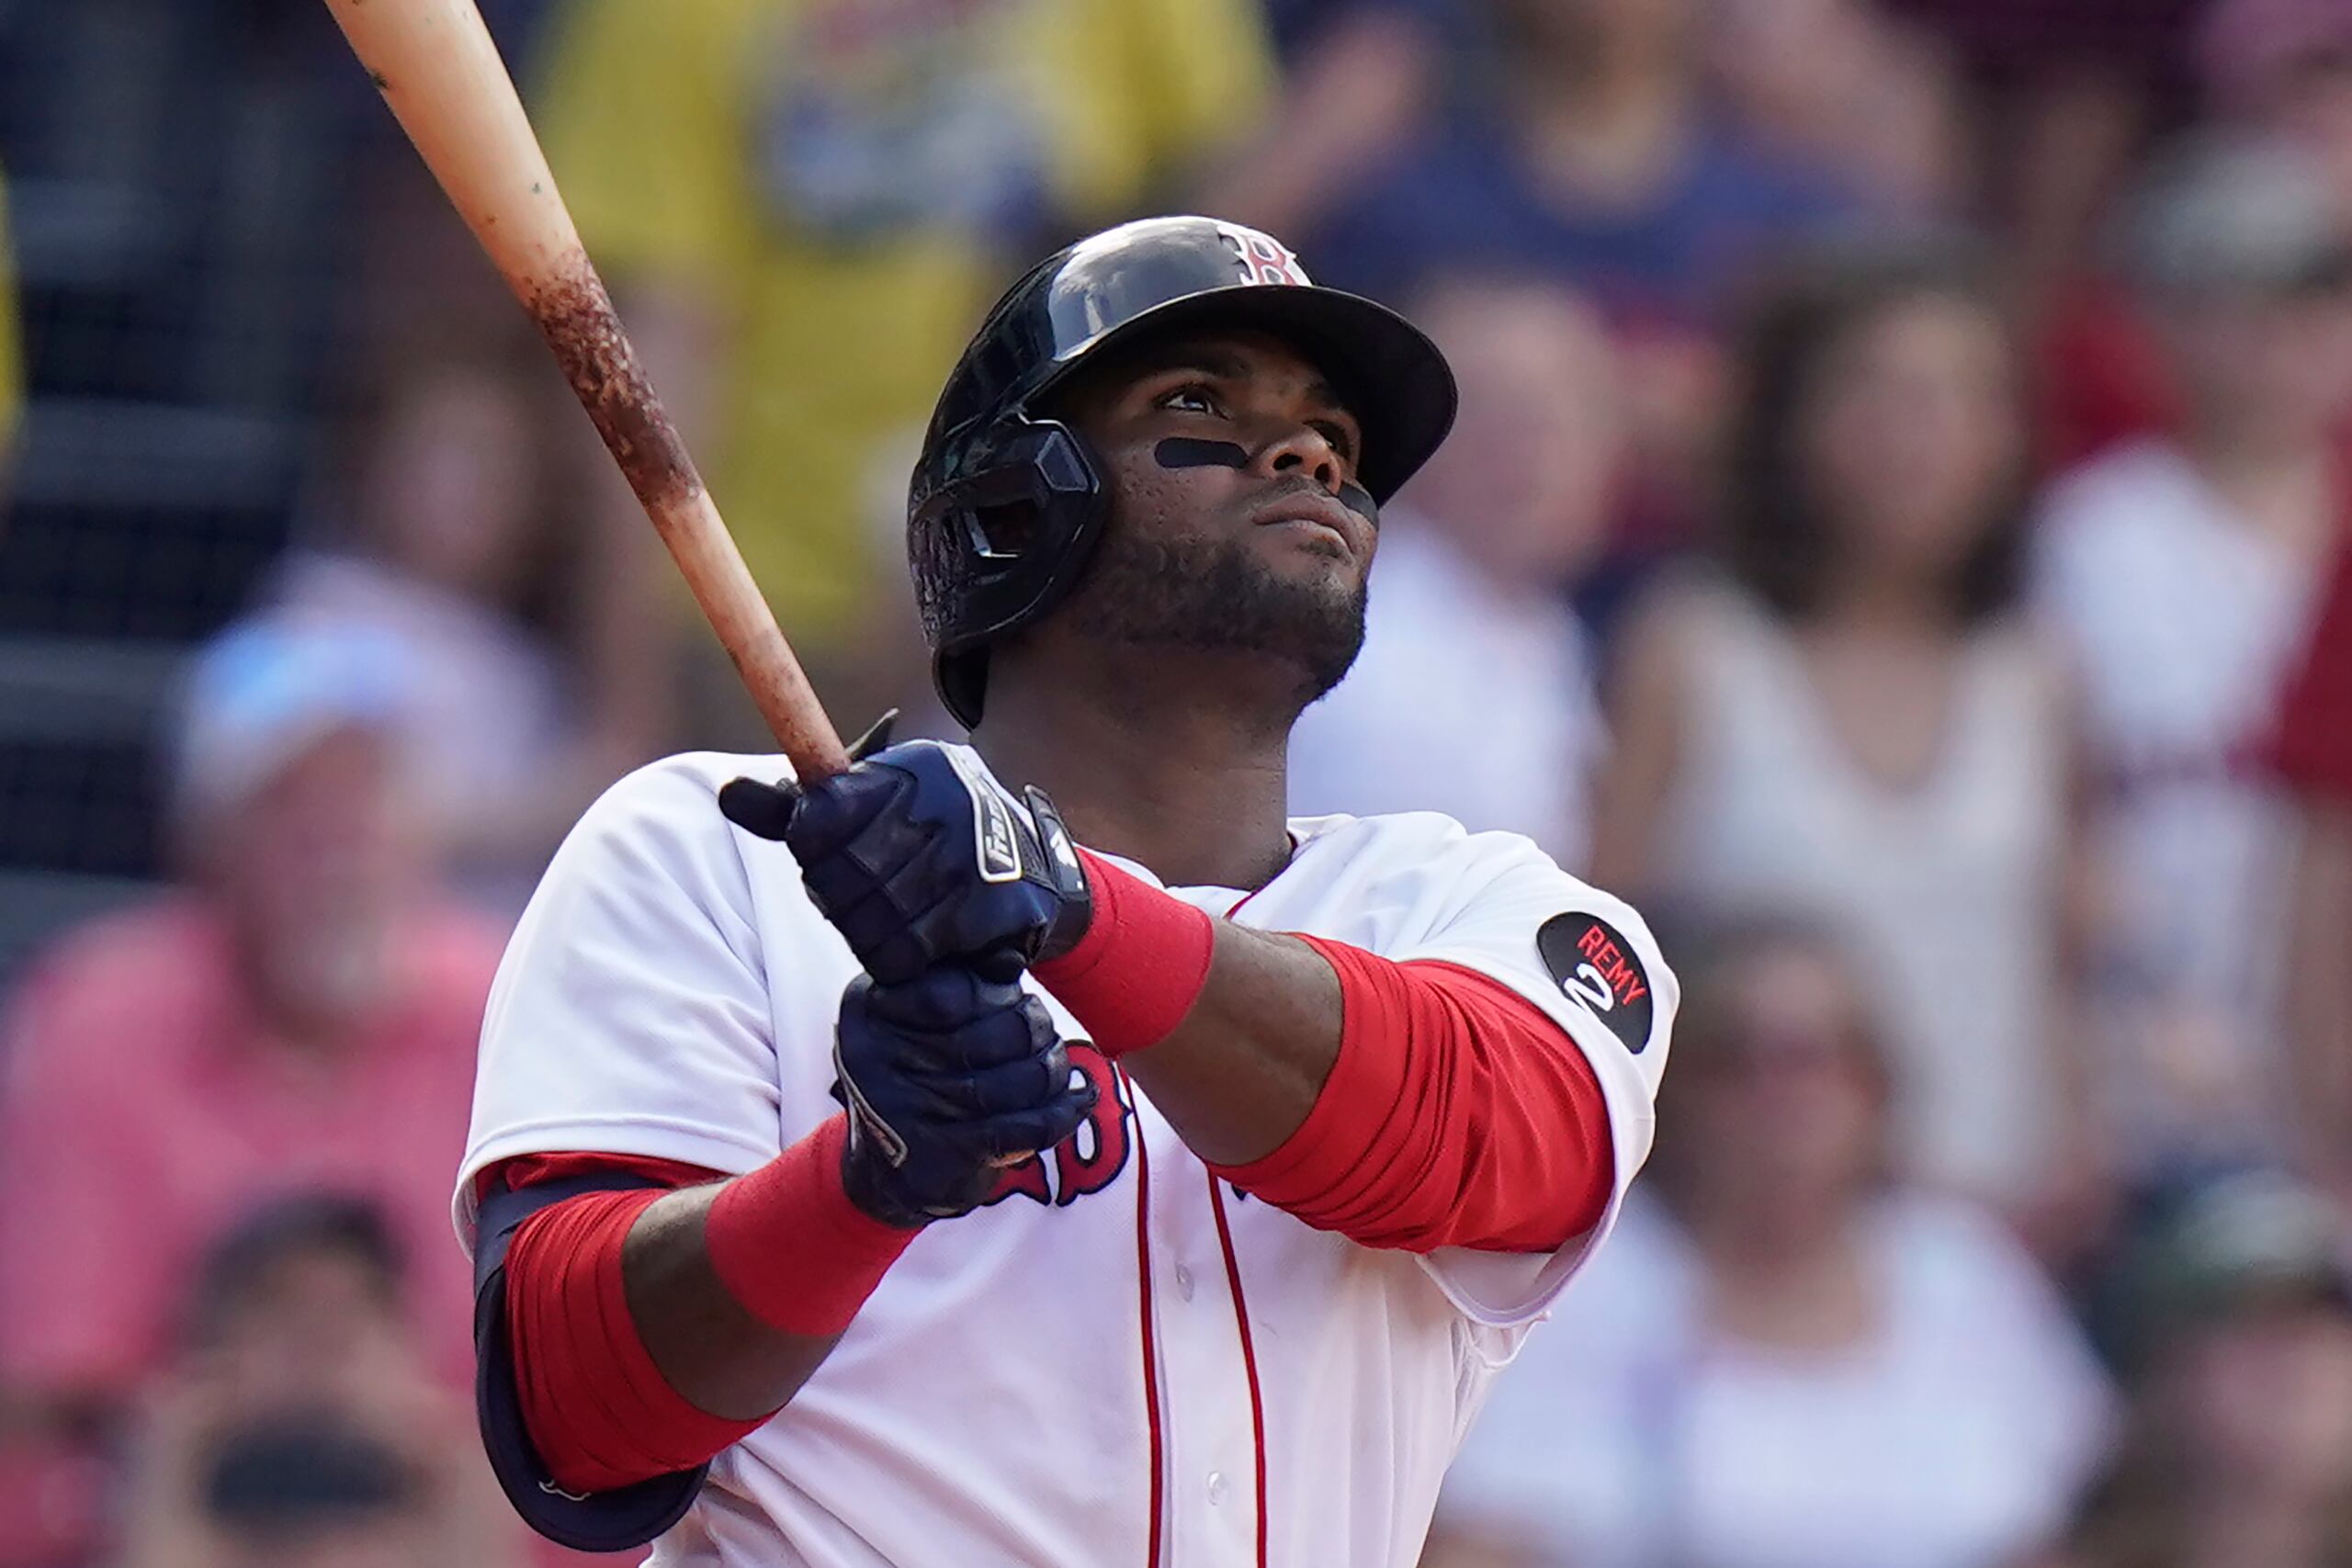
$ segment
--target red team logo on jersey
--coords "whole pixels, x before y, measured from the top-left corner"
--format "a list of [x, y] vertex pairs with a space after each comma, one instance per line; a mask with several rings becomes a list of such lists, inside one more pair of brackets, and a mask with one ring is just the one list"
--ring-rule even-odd
[[1129, 1158], [1128, 1109], [1120, 1098], [1117, 1077], [1104, 1056], [1089, 1042], [1067, 1042], [1066, 1050], [1073, 1071], [1084, 1075], [1097, 1088], [1098, 1100], [1086, 1123], [1045, 1156], [1034, 1155], [1007, 1169], [988, 1201], [990, 1205], [1016, 1192], [1047, 1206], [1062, 1206], [1113, 1184]]
[[1234, 248], [1238, 255], [1244, 283], [1258, 285], [1308, 286], [1309, 280], [1293, 252], [1271, 236], [1256, 231], [1232, 226], [1219, 227], [1227, 243]]

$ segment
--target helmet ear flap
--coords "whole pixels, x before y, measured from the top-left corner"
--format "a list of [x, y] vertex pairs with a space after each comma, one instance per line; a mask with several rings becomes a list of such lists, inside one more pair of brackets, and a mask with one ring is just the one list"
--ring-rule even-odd
[[[968, 653], [1043, 615], [1077, 582], [1091, 557], [1109, 508], [1099, 466], [1080, 436], [1059, 422], [1014, 416], [974, 441], [961, 472], [919, 501], [911, 512], [908, 535], [910, 560], [926, 637], [940, 658]], [[967, 725], [978, 722], [976, 693], [970, 702], [949, 699], [951, 707]]]

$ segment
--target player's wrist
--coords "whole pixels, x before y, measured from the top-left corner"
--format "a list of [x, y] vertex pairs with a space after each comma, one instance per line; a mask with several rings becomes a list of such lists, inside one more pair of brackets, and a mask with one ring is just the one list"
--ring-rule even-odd
[[1091, 890], [1091, 911], [1086, 928], [1065, 953], [1035, 964], [1031, 973], [1085, 1026], [1097, 1048], [1113, 1059], [1159, 1043], [1180, 1026], [1206, 985], [1214, 953], [1216, 923], [1209, 916], [1088, 851], [1076, 850]]
[[893, 1169], [871, 1140], [859, 1137], [854, 1113], [839, 1156], [839, 1175], [846, 1200], [865, 1215], [884, 1227], [910, 1235], [940, 1217], [906, 1199], [890, 1179]]
[[843, 1331], [917, 1231], [886, 1223], [853, 1200], [843, 1168], [849, 1139], [847, 1117], [837, 1114], [768, 1164], [729, 1183], [713, 1202], [705, 1221], [705, 1245], [718, 1280], [751, 1314], [778, 1331], [829, 1338]]

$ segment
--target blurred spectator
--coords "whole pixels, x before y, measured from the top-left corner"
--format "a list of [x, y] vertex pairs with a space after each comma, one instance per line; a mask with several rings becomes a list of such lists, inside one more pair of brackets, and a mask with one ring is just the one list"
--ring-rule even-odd
[[2105, 206], [2150, 138], [2177, 124], [2190, 108], [2185, 43], [2198, 17], [2212, 0], [1883, 0], [1891, 12], [1927, 23], [1956, 50], [1969, 76], [1980, 165], [1999, 176], [1987, 204], [2007, 235], [2006, 269], [2030, 307], [2081, 265]]
[[1948, 50], [1925, 28], [1891, 22], [1871, 0], [1713, 0], [1708, 47], [1715, 75], [1726, 85], [1733, 111], [1764, 143], [1792, 161], [1831, 171], [1860, 203], [1874, 212], [1914, 220], [1954, 216], [1965, 209], [1973, 193], [1973, 155], [1961, 91]]
[[2189, 1196], [2145, 1238], [2128, 1268], [2136, 1321], [2131, 1349], [2132, 1416], [2114, 1466], [2092, 1493], [2068, 1549], [2046, 1561], [2046, 1568], [2340, 1568], [2352, 1562], [2352, 1288], [2339, 1218], [2313, 1195], [2254, 1173], [2226, 1179]]
[[436, 1371], [454, 1382], [470, 1374], [469, 1271], [447, 1234], [447, 1192], [464, 1137], [476, 1041], [499, 941], [438, 899], [395, 758], [395, 737], [411, 685], [397, 646], [362, 633], [262, 625], [233, 630], [204, 651], [193, 672], [173, 762], [174, 818], [187, 868], [187, 886], [70, 934], [31, 969], [8, 1009], [0, 1051], [0, 1385], [20, 1407], [19, 1445], [104, 1429], [165, 1350], [172, 1319], [201, 1250], [230, 1219], [270, 1193], [323, 1187], [377, 1198], [416, 1267], [421, 1325]]
[[[2206, 107], [2228, 124], [2297, 146], [2333, 189], [2338, 210], [2352, 210], [2352, 6], [2336, 0], [2217, 0], [2206, 9], [2195, 51]], [[2181, 394], [2132, 293], [2115, 277], [2093, 269], [2067, 280], [2048, 317], [2038, 355], [2045, 384], [2045, 458], [2054, 467], [2066, 467], [2132, 437], [2175, 430], [2181, 419]]]
[[2121, 1025], [2111, 1084], [2141, 1161], [2186, 1150], [2267, 1146], [2280, 1127], [2279, 987], [2290, 848], [2284, 803], [2258, 762], [2290, 667], [2312, 624], [2319, 579], [2352, 508], [2337, 434], [2352, 404], [2352, 246], [2324, 186], [2302, 158], [2278, 146], [2228, 138], [2186, 143], [2160, 164], [2127, 211], [2120, 251], [2184, 398], [2178, 435], [2143, 438], [2099, 457], [2062, 479], [2046, 498], [2038, 589], [2079, 664], [2097, 785], [2098, 845], [2119, 882], [2111, 995]]
[[1261, 0], [1260, 7], [1268, 34], [1286, 73], [1320, 44], [1362, 20], [1377, 17], [1393, 17], [1441, 27], [1453, 33], [1471, 26], [1471, 7], [1458, 0]]
[[1517, 268], [1562, 277], [1595, 291], [1613, 316], [1704, 321], [1723, 288], [1764, 244], [1834, 217], [1843, 206], [1826, 176], [1774, 159], [1739, 134], [1711, 99], [1704, 73], [1702, 0], [1492, 0], [1495, 59], [1492, 91], [1457, 107], [1403, 152], [1392, 172], [1359, 189], [1314, 247], [1329, 279], [1395, 296], [1430, 274], [1476, 266]]
[[1213, 179], [1215, 212], [1278, 235], [1311, 234], [1346, 195], [1383, 172], [1397, 148], [1419, 130], [1446, 88], [1473, 28], [1466, 0], [1270, 0], [1263, 9], [1283, 66], [1283, 90], [1267, 126], [1219, 164]]
[[1686, 993], [1650, 1167], [1627, 1202], [1608, 1255], [1537, 1329], [1473, 1428], [1441, 1499], [1430, 1568], [1994, 1568], [2050, 1538], [2098, 1452], [2109, 1416], [2105, 1382], [2054, 1292], [2028, 1257], [1985, 1215], [1890, 1178], [1891, 1111], [1905, 1089], [1849, 967], [1826, 936], [1777, 920], [1733, 927], [1680, 956]]
[[1597, 799], [1595, 880], [1672, 909], [1801, 908], [1838, 929], [1882, 987], [1906, 1094], [1894, 1147], [1908, 1174], [2013, 1205], [2036, 1197], [2078, 1203], [2095, 1188], [2096, 1152], [2067, 1007], [2077, 884], [2069, 817], [2069, 717], [2057, 664], [2015, 612], [2022, 440], [2018, 363], [2003, 321], [1967, 263], [1935, 250], [1871, 248], [1817, 258], [1767, 298], [1747, 336], [1742, 404], [1729, 440], [1720, 568], [1662, 589], [1631, 628], [1611, 682], [1613, 750]]
[[1589, 776], [1603, 747], [1587, 639], [1564, 597], [1566, 583], [1601, 545], [1624, 451], [1612, 350], [1598, 318], [1576, 295], [1546, 282], [1459, 277], [1425, 295], [1415, 317], [1448, 354], [1461, 388], [1461, 412], [1451, 437], [1397, 502], [1385, 511], [1364, 649], [1346, 681], [1303, 716], [1292, 739], [1291, 805], [1301, 813], [1442, 810], [1476, 830], [1510, 829], [1533, 837], [1566, 865], [1586, 859]]
[[[555, 21], [538, 119], [589, 247], [622, 292], [635, 339], [698, 452], [745, 557], [822, 687], [839, 694], [874, 576], [864, 504], [878, 468], [902, 456], [895, 437], [920, 424], [1008, 261], [1048, 232], [1117, 215], [1253, 132], [1270, 96], [1272, 62], [1261, 19], [1248, 0], [1011, 0], [994, 5], [906, 5], [888, 0], [582, 0]], [[606, 502], [628, 512], [623, 491], [605, 486]]]
[[563, 660], [534, 615], [579, 643], [586, 629], [571, 621], [582, 554], [560, 530], [557, 503], [566, 495], [549, 425], [548, 392], [560, 390], [537, 342], [522, 343], [520, 358], [496, 336], [468, 349], [413, 352], [381, 368], [380, 382], [346, 414], [323, 536], [291, 553], [277, 572], [273, 609], [397, 642], [416, 689], [403, 714], [406, 764], [461, 887], [500, 915], [517, 913], [555, 845], [594, 795], [639, 761], [649, 739], [631, 736], [625, 722], [582, 709], [582, 661]]
[[1704, 0], [1492, 0], [1492, 76], [1394, 154], [1387, 173], [1360, 185], [1306, 251], [1322, 281], [1400, 299], [1430, 277], [1450, 272], [1503, 269], [1555, 278], [1582, 289], [1600, 305], [1619, 342], [1634, 458], [1625, 522], [1611, 552], [1637, 562], [1681, 542], [1695, 506], [1688, 487], [1722, 411], [1717, 307], [1757, 257], [1793, 237], [1843, 219], [1849, 206], [1831, 176], [1764, 150], [1724, 111], [1706, 77]]
[[2198, 45], [2208, 96], [2216, 108], [2235, 120], [2266, 130], [2299, 144], [2312, 157], [2345, 203], [2352, 205], [2352, 8], [2336, 0], [2216, 0], [2207, 14]]
[[2352, 548], [2339, 548], [2336, 572], [2305, 660], [2282, 705], [2276, 762], [2300, 801], [2301, 822], [2295, 856], [2294, 927], [2287, 952], [2288, 1020], [2294, 1065], [2290, 1097], [2298, 1161], [2352, 1207]]
[[302, 1194], [267, 1205], [214, 1245], [198, 1273], [181, 1363], [150, 1398], [134, 1449], [123, 1532], [121, 1568], [496, 1568], [519, 1562], [520, 1525], [501, 1496], [475, 1438], [470, 1404], [435, 1381], [421, 1349], [408, 1306], [400, 1253], [380, 1213], [362, 1201]]

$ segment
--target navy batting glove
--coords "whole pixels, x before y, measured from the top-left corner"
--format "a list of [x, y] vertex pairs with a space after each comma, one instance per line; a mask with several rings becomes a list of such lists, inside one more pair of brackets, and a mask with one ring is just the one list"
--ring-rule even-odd
[[1027, 964], [1069, 950], [1083, 933], [1092, 912], [1085, 873], [1057, 812], [1043, 791], [1030, 787], [1022, 810], [967, 750], [920, 739], [886, 748], [856, 761], [848, 771], [808, 785], [733, 779], [718, 794], [721, 812], [744, 830], [785, 843], [798, 862], [813, 902], [845, 938], [869, 976], [886, 984], [906, 983], [941, 963], [960, 962], [994, 980], [1010, 980]]
[[842, 1170], [848, 1195], [860, 1209], [886, 1224], [909, 1228], [969, 1212], [988, 1199], [1008, 1160], [1061, 1143], [1086, 1121], [1099, 1096], [1090, 1078], [1073, 1070], [1043, 1003], [1013, 983], [987, 980], [962, 965], [944, 965], [895, 987], [858, 976], [844, 991], [834, 1048], [839, 1091], [852, 1113]]

